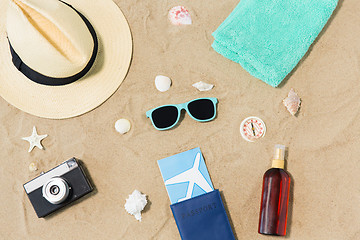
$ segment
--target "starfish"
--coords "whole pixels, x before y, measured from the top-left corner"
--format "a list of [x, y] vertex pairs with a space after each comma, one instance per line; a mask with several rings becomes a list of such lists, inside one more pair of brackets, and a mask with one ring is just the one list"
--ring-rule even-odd
[[44, 149], [41, 143], [42, 140], [48, 136], [47, 134], [43, 135], [38, 135], [36, 129], [36, 128], [34, 125], [32, 135], [28, 137], [23, 137], [22, 139], [27, 141], [31, 144], [30, 145], [28, 152], [31, 152], [34, 147], [38, 147], [40, 149]]

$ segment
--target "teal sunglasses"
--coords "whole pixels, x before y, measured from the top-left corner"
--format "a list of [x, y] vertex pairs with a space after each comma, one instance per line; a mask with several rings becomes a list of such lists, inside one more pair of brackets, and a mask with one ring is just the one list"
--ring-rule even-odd
[[213, 120], [216, 116], [216, 105], [218, 101], [217, 98], [198, 98], [185, 103], [179, 104], [173, 104], [160, 106], [146, 112], [146, 116], [151, 119], [153, 126], [158, 130], [167, 130], [173, 128], [178, 122], [180, 118], [180, 114], [183, 109], [195, 120], [201, 122], [205, 122]]

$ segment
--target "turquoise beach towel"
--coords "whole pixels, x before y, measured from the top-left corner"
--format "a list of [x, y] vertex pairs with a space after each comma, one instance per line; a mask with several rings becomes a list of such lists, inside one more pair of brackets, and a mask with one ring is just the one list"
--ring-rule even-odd
[[323, 28], [336, 7], [338, 0], [241, 0], [235, 9], [213, 34], [215, 40], [212, 45], [215, 50], [227, 58], [238, 63], [253, 76], [260, 79], [273, 87], [277, 87], [299, 62]]

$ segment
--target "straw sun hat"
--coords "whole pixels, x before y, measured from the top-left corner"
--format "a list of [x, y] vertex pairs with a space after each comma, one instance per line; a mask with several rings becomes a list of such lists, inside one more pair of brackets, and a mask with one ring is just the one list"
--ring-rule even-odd
[[9, 103], [23, 111], [40, 117], [56, 119], [68, 118], [80, 115], [94, 109], [108, 99], [119, 87], [126, 75], [130, 64], [132, 52], [132, 42], [130, 30], [125, 17], [115, 3], [111, 0], [0, 0], [0, 95]]

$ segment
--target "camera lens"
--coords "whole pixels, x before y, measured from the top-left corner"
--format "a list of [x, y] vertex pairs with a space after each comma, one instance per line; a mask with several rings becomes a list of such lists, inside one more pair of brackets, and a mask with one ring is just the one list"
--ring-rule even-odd
[[58, 194], [60, 190], [59, 187], [54, 185], [55, 186], [51, 186], [50, 189], [50, 193], [53, 195], [57, 195]]
[[67, 199], [67, 198], [69, 194], [69, 186], [68, 184], [63, 178], [59, 177], [54, 177], [49, 180], [43, 185], [42, 189], [43, 197], [48, 201], [53, 204], [59, 204]]

